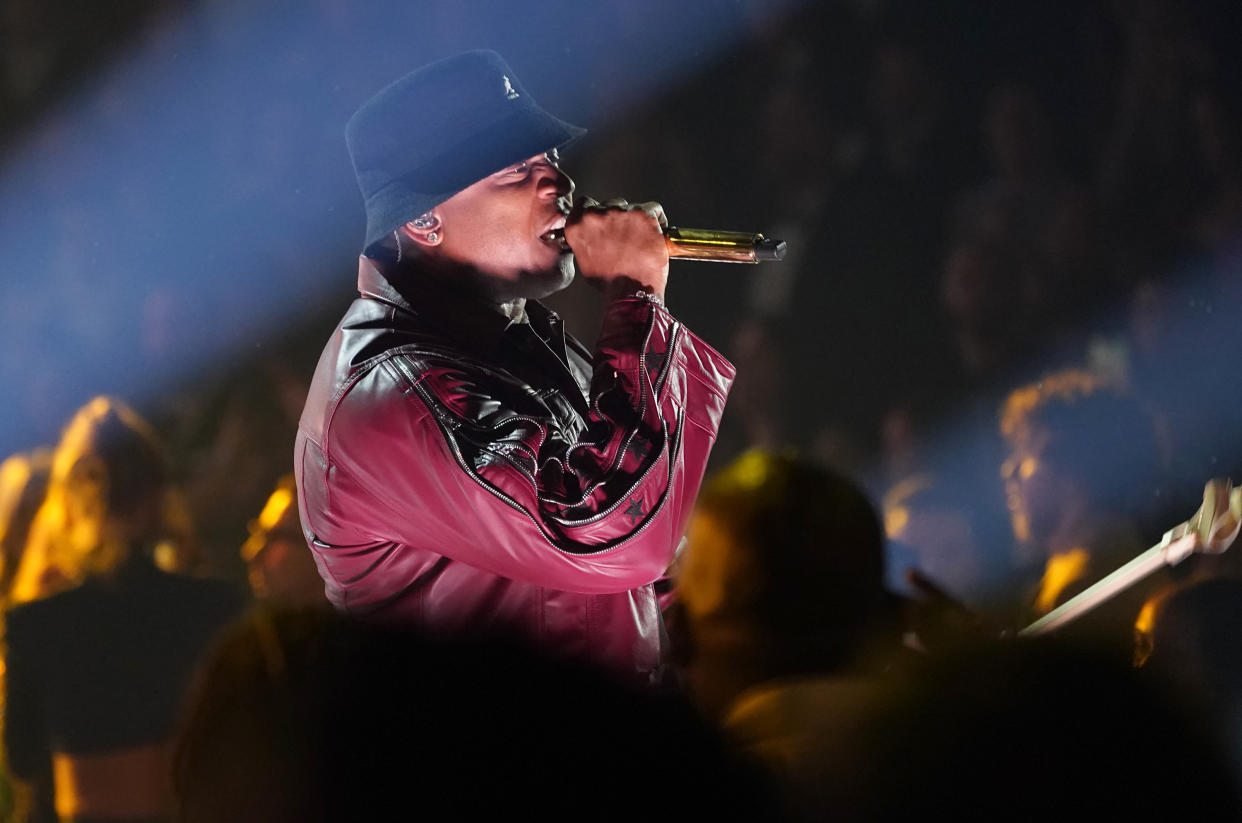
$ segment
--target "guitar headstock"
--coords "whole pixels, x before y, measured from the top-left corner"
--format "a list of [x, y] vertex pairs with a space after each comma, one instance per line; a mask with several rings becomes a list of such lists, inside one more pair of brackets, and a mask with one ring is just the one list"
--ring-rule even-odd
[[1194, 550], [1211, 553], [1221, 553], [1230, 547], [1242, 529], [1242, 487], [1234, 488], [1229, 479], [1217, 478], [1209, 481], [1204, 487], [1203, 503], [1194, 516], [1165, 534], [1165, 544], [1179, 544], [1188, 554]]

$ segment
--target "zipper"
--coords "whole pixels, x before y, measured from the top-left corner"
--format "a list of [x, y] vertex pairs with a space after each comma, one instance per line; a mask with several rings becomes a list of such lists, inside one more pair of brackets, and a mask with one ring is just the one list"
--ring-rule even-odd
[[[539, 429], [540, 435], [537, 443], [534, 448], [522, 442], [503, 441], [513, 448], [518, 449], [528, 454], [532, 462], [538, 465], [538, 450], [543, 444], [546, 439], [544, 432], [544, 424], [536, 418], [523, 415], [515, 415], [500, 423], [486, 427], [493, 432], [512, 421], [523, 421], [531, 423]], [[495, 442], [490, 440], [481, 443], [473, 438], [466, 437], [473, 444], [489, 451], [488, 445]], [[454, 428], [463, 428], [459, 422]]]
[[[585, 519], [575, 520], [559, 517], [555, 515], [548, 515], [555, 521], [567, 526], [580, 525], [587, 525], [597, 522], [612, 513], [624, 503], [628, 501], [629, 495], [627, 494], [609, 507]], [[653, 461], [632, 486], [637, 486], [643, 483], [658, 464], [658, 459]], [[603, 485], [605, 481], [599, 481], [591, 486], [590, 490], [582, 498], [577, 505], [582, 505], [594, 490]], [[662, 438], [664, 442], [668, 442], [668, 431], [667, 424], [662, 424]]]
[[[669, 470], [664, 492], [661, 496], [655, 507], [637, 530], [614, 545], [613, 549], [619, 547], [640, 536], [651, 524], [655, 520], [656, 514], [660, 512], [672, 490], [671, 483], [677, 458], [681, 450], [681, 437], [676, 437], [674, 441], [669, 463]], [[684, 422], [684, 410], [678, 410], [678, 432], [681, 433]]]
[[[681, 324], [674, 321], [665, 358], [653, 387], [653, 399], [658, 401], [659, 395], [671, 367], [675, 345], [679, 344]], [[650, 314], [639, 355], [639, 367], [638, 372], [641, 377], [646, 377], [645, 355], [656, 320], [656, 313], [653, 309]], [[609, 471], [616, 472], [637, 430], [637, 425], [625, 438]], [[610, 508], [586, 520], [576, 521], [554, 518], [559, 522], [567, 524], [574, 523], [589, 524], [612, 512], [624, 501], [619, 501]], [[604, 481], [599, 481], [590, 486], [575, 505], [582, 505]], [[637, 416], [640, 424], [645, 414], [647, 393], [643, 390]], [[591, 408], [597, 417], [602, 417], [599, 407], [599, 399], [598, 395], [593, 402]], [[583, 443], [570, 448], [566, 453], [566, 464], [574, 449], [596, 444]], [[667, 424], [662, 421], [662, 439], [667, 443], [668, 435]], [[639, 479], [637, 483], [641, 483], [655, 466], [654, 461]]]
[[[478, 475], [467, 463], [438, 405], [419, 381], [415, 381], [413, 375], [400, 357], [392, 359], [436, 419], [460, 468], [491, 494], [520, 513], [535, 526], [543, 541], [559, 553], [573, 557], [589, 557], [610, 552], [628, 543], [643, 533], [649, 526], [663, 506], [671, 489], [671, 480], [674, 470], [676, 454], [680, 452], [681, 437], [675, 439], [673, 452], [670, 456], [668, 478], [664, 491], [656, 505], [639, 528], [619, 541], [590, 552], [571, 552], [557, 545], [544, 531], [540, 522], [525, 507]], [[678, 432], [682, 430], [684, 410], [678, 410]], [[621, 500], [612, 509], [620, 505]]]
[[559, 547], [545, 534], [538, 520], [523, 506], [479, 476], [469, 467], [451, 430], [451, 426], [445, 421], [441, 411], [430, 395], [421, 385], [421, 381], [416, 381], [404, 362], [400, 362], [400, 358], [394, 358], [398, 367], [402, 372], [436, 419], [460, 468], [485, 489], [509, 506], [522, 514], [535, 525], [540, 535], [548, 545], [558, 551], [568, 554], [574, 554]]

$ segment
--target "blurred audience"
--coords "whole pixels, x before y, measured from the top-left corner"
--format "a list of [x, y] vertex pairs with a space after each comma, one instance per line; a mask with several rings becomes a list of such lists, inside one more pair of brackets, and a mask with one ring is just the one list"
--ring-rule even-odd
[[1101, 819], [1156, 822], [1190, 817], [1203, 821], [1236, 820], [1242, 811], [1227, 759], [1210, 734], [1165, 693], [1148, 687], [1127, 667], [1077, 649], [1027, 641], [992, 645], [927, 660], [924, 668], [894, 686], [868, 720], [848, 772], [837, 777], [844, 787], [837, 820], [883, 823], [936, 817], [973, 820], [1096, 821]]
[[[1160, 479], [1160, 455], [1152, 422], [1132, 397], [1100, 376], [1081, 370], [1064, 370], [1012, 391], [1002, 411], [999, 427], [1011, 452], [1001, 468], [1011, 514], [1015, 546], [1013, 583], [1022, 593], [1018, 605], [1023, 623], [1043, 615], [1146, 548], [1139, 528]], [[1101, 622], [1117, 644], [1128, 644], [1129, 630], [1141, 599], [1131, 592], [1080, 622]]]
[[977, 387], [1011, 368], [1029, 332], [1029, 321], [1022, 298], [1022, 273], [1007, 247], [994, 242], [980, 240], [960, 242], [951, 250], [945, 263], [941, 284], [941, 303], [946, 313], [960, 371], [968, 386]]
[[30, 452], [11, 456], [0, 464], [0, 602], [7, 603], [17, 569], [21, 563], [31, 525], [47, 491], [52, 465], [52, 453], [50, 449], [38, 449]]
[[1238, 653], [1238, 638], [1242, 632], [1242, 579], [1234, 578], [1202, 579], [1167, 587], [1151, 597], [1143, 607], [1135, 623], [1135, 663], [1156, 678], [1176, 689], [1183, 703], [1199, 711], [1205, 724], [1217, 732], [1230, 754], [1235, 775], [1242, 786], [1242, 657]]
[[[299, 372], [294, 354], [274, 353], [253, 358], [251, 368], [232, 374], [214, 386], [177, 398], [177, 406], [168, 417], [169, 439], [184, 460], [186, 495], [203, 540], [214, 550], [206, 565], [217, 574], [237, 573], [236, 536], [254, 515], [255, 509], [271, 490], [270, 479], [291, 472], [290, 456], [298, 419], [305, 399], [316, 354], [301, 357], [303, 370]], [[219, 556], [226, 546], [228, 557]]]
[[689, 546], [678, 578], [679, 604], [669, 628], [684, 671], [688, 695], [704, 714], [722, 725], [734, 744], [762, 760], [777, 776], [795, 811], [811, 817], [832, 811], [832, 787], [824, 785], [824, 774], [845, 767], [857, 742], [858, 723], [879, 679], [903, 657], [897, 602], [885, 590], [883, 537], [877, 516], [861, 490], [844, 477], [789, 456], [750, 451], [706, 482], [688, 533]]
[[904, 591], [908, 586], [903, 576], [911, 569], [916, 569], [957, 595], [976, 594], [985, 586], [984, 555], [973, 530], [968, 507], [953, 497], [945, 495], [953, 489], [930, 474], [913, 474], [890, 487], [883, 500], [884, 531], [892, 547], [895, 540], [902, 548], [897, 555], [890, 549], [889, 558], [901, 557], [900, 563], [890, 563], [887, 584], [893, 591]]
[[901, 645], [895, 604], [884, 588], [883, 536], [877, 516], [862, 491], [844, 477], [796, 458], [755, 451], [746, 454], [705, 482], [688, 533], [688, 548], [678, 578], [680, 638], [688, 691], [710, 717], [724, 717], [742, 692], [774, 680], [863, 673], [888, 664], [885, 655]]
[[326, 606], [323, 581], [318, 572], [300, 525], [294, 476], [290, 473], [280, 479], [257, 518], [250, 524], [250, 536], [241, 548], [240, 554], [247, 567], [248, 582], [255, 597], [273, 606], [292, 607]]
[[55, 452], [47, 497], [36, 519], [35, 543], [43, 553], [45, 573], [29, 572], [28, 579], [40, 583], [36, 594], [53, 593], [10, 610], [6, 617], [4, 742], [12, 774], [33, 784], [32, 821], [166, 820], [172, 812], [168, 741], [182, 690], [197, 659], [217, 629], [239, 611], [243, 600], [229, 584], [166, 573], [155, 566], [154, 553], [167, 536], [166, 508], [170, 471], [153, 429], [130, 408], [113, 398], [95, 397], [69, 423]]
[[[80, 583], [97, 572], [113, 568], [129, 553], [130, 544], [140, 538], [151, 560], [166, 571], [191, 567], [198, 549], [183, 495], [168, 475], [158, 440], [152, 427], [121, 402], [101, 395], [83, 406], [68, 423], [52, 458], [48, 489], [33, 518], [10, 591], [10, 602], [21, 603], [40, 598]], [[115, 505], [125, 507], [109, 513], [107, 494], [119, 495]], [[108, 450], [131, 449], [115, 457]], [[131, 432], [126, 442], [118, 432]]]
[[176, 753], [175, 779], [181, 823], [305, 823], [395, 819], [486, 820], [510, 818], [686, 821], [695, 819], [782, 820], [765, 784], [736, 762], [684, 704], [622, 687], [596, 673], [496, 641], [445, 643], [400, 630], [353, 622], [328, 610], [260, 611], [233, 626], [206, 664], [189, 705]]

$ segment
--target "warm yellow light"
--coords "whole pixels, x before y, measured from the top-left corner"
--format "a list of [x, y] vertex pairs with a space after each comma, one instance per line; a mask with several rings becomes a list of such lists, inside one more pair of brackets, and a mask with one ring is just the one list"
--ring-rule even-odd
[[268, 499], [258, 518], [249, 524], [250, 535], [241, 548], [240, 553], [243, 560], [248, 563], [252, 562], [267, 545], [268, 533], [278, 524], [293, 501], [293, 493], [289, 490], [282, 487], [276, 489]]
[[918, 494], [931, 488], [935, 485], [934, 477], [927, 473], [909, 475], [896, 483], [884, 495], [882, 503], [886, 536], [890, 539], [900, 539], [910, 521], [909, 501]]
[[884, 520], [886, 537], [891, 540], [900, 539], [909, 523], [910, 517], [909, 509], [903, 506], [898, 506], [890, 509], [886, 509], [884, 513]]
[[31, 476], [31, 468], [29, 460], [21, 456], [14, 456], [0, 463], [0, 535], [5, 527], [15, 508], [22, 492]]
[[180, 558], [178, 548], [175, 544], [167, 540], [163, 540], [155, 545], [152, 555], [155, 565], [159, 568], [165, 571], [176, 571], [178, 567]]
[[1046, 565], [1035, 604], [1037, 610], [1041, 613], [1047, 613], [1057, 605], [1059, 596], [1069, 585], [1082, 578], [1086, 572], [1089, 560], [1089, 552], [1084, 548], [1079, 547], [1050, 556]]
[[269, 497], [258, 518], [258, 526], [265, 530], [270, 530], [275, 527], [293, 501], [293, 496], [290, 490], [283, 488], [277, 488]]
[[762, 486], [767, 480], [769, 473], [769, 457], [764, 452], [753, 450], [745, 453], [734, 463], [729, 472], [732, 480], [741, 486], [754, 489]]
[[1156, 615], [1161, 598], [1159, 594], [1148, 599], [1141, 608], [1134, 625], [1134, 650], [1133, 663], [1136, 668], [1145, 665], [1154, 648], [1153, 633], [1156, 620]]
[[1140, 611], [1136, 619], [1134, 627], [1136, 633], [1150, 634], [1154, 626], [1156, 612], [1157, 602], [1154, 598], [1146, 601]]
[[691, 616], [702, 617], [719, 613], [729, 607], [745, 603], [750, 585], [757, 579], [750, 553], [741, 549], [726, 525], [719, 522], [709, 514], [698, 512], [692, 517], [688, 533], [688, 544], [678, 582], [679, 600]]
[[1017, 472], [1019, 479], [1026, 480], [1035, 474], [1038, 468], [1039, 462], [1037, 458], [1028, 455], [1020, 461]]

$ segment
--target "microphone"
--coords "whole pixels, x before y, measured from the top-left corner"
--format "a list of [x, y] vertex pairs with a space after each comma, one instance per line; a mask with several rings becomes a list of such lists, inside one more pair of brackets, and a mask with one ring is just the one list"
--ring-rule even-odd
[[[663, 229], [670, 259], [681, 259], [717, 262], [744, 263], [777, 262], [783, 260], [786, 252], [786, 245], [784, 241], [768, 238], [764, 234], [668, 227]], [[563, 230], [557, 229], [550, 233], [551, 237], [564, 243]]]
[[778, 262], [784, 259], [786, 248], [785, 241], [767, 238], [762, 234], [669, 227], [663, 230], [670, 259], [683, 259], [738, 263]]

